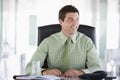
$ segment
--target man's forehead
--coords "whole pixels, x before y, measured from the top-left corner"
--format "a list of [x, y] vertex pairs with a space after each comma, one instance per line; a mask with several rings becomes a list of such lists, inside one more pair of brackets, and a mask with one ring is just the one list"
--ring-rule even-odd
[[79, 17], [79, 14], [77, 13], [67, 13], [65, 17], [66, 18], [74, 18], [72, 17], [77, 18]]

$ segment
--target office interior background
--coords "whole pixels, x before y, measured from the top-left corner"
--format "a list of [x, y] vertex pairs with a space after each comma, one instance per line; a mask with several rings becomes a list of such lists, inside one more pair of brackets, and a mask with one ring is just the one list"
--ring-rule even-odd
[[[95, 27], [96, 31], [96, 45], [98, 53], [103, 65], [103, 69], [106, 69], [107, 62], [108, 62], [113, 59], [112, 58], [115, 53], [119, 53], [120, 54], [119, 50], [120, 46], [120, 0], [0, 0], [0, 57], [0, 72], [3, 73], [7, 74], [7, 76], [11, 76], [15, 74], [24, 74], [24, 69], [26, 64], [30, 59], [32, 55], [35, 51], [37, 47], [37, 27], [45, 25], [60, 23], [58, 21], [58, 12], [60, 8], [67, 4], [70, 4], [76, 6], [80, 12], [80, 24], [90, 25], [91, 26]], [[119, 56], [118, 54], [115, 55]], [[110, 53], [111, 55], [108, 54]], [[7, 79], [10, 80], [12, 79]]]

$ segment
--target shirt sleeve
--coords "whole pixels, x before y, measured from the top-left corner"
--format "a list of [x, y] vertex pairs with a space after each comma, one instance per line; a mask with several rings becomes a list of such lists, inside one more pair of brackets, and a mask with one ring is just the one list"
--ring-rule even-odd
[[44, 39], [38, 47], [36, 51], [33, 55], [29, 63], [27, 64], [25, 72], [27, 72], [25, 73], [29, 75], [32, 74], [32, 61], [40, 61], [40, 68], [43, 64], [45, 59], [48, 52], [47, 39], [45, 39], [45, 41]]
[[98, 56], [98, 54], [96, 48], [91, 39], [88, 39], [86, 47], [86, 49], [87, 57], [86, 55], [87, 59], [86, 57], [87, 61], [86, 59], [87, 63], [86, 61], [87, 68], [85, 69], [82, 70], [86, 73], [90, 73], [101, 69], [101, 65], [100, 60]]

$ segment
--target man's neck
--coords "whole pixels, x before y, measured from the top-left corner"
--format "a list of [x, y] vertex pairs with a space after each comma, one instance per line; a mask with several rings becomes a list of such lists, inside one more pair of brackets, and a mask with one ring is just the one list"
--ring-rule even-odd
[[72, 34], [64, 33], [62, 30], [62, 32], [66, 37], [70, 38], [74, 36], [74, 34]]

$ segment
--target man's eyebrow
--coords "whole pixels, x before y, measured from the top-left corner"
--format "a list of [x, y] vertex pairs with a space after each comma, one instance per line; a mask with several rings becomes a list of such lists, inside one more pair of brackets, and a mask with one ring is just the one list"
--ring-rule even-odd
[[68, 19], [74, 19], [72, 17], [68, 17]]

